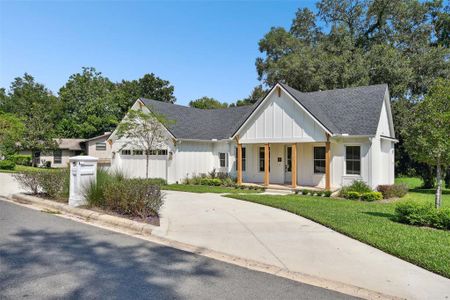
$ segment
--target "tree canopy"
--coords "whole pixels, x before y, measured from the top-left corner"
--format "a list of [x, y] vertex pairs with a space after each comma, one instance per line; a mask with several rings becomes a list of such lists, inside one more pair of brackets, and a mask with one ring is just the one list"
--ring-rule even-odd
[[[259, 50], [265, 55], [257, 59], [256, 64], [259, 78], [270, 86], [280, 80], [301, 91], [313, 91], [383, 83], [388, 83], [393, 98], [406, 97], [420, 99], [426, 92], [428, 87], [436, 77], [448, 78], [450, 74], [448, 42], [449, 6], [438, 0], [421, 2], [416, 0], [401, 1], [397, 0], [379, 0], [375, 1], [363, 0], [322, 0], [317, 3], [317, 15], [305, 8], [298, 11], [289, 30], [280, 27], [272, 28], [259, 43]], [[318, 25], [319, 21], [324, 22], [329, 29], [325, 30]]]
[[192, 107], [202, 109], [213, 109], [224, 108], [228, 107], [228, 103], [222, 103], [216, 99], [204, 96], [200, 98], [189, 102], [189, 106]]
[[[437, 173], [438, 192], [440, 193], [440, 188], [441, 182], [440, 173], [443, 168], [450, 166], [450, 80], [439, 79], [431, 88], [424, 100], [419, 103], [410, 111], [410, 115], [406, 124], [402, 129], [402, 133], [405, 139], [405, 146], [408, 151], [409, 155], [419, 162], [425, 163], [436, 167]], [[440, 195], [437, 195], [436, 207], [440, 205]]]

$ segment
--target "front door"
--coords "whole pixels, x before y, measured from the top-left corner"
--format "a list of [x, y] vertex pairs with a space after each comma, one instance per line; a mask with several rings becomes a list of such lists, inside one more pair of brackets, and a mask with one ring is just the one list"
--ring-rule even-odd
[[292, 168], [292, 147], [290, 146], [286, 146], [285, 149], [285, 183], [290, 184], [292, 183], [292, 172], [291, 174]]

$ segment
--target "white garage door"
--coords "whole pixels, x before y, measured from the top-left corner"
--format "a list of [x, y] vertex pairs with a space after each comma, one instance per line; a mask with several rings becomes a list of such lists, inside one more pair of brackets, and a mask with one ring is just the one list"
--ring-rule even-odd
[[[121, 165], [122, 170], [128, 177], [133, 178], [146, 178], [146, 160], [145, 156], [122, 156], [121, 158], [122, 162]], [[151, 155], [149, 161], [149, 166], [148, 168], [149, 178], [160, 178], [167, 179], [167, 155]]]

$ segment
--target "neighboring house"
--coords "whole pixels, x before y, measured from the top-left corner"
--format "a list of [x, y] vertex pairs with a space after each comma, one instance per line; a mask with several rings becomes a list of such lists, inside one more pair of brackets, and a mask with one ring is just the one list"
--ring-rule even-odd
[[111, 148], [111, 144], [107, 141], [111, 134], [111, 132], [105, 132], [104, 134], [99, 136], [84, 140], [82, 144], [86, 154], [90, 156], [98, 158], [98, 167], [109, 167], [111, 164], [112, 153]]
[[30, 151], [28, 150], [20, 151], [20, 154], [27, 155], [31, 155], [34, 163], [39, 166], [44, 166], [49, 163], [51, 167], [58, 168], [63, 168], [68, 166], [69, 160], [70, 157], [84, 154], [100, 158], [98, 163], [100, 167], [108, 167], [111, 162], [111, 145], [106, 142], [110, 135], [110, 132], [107, 132], [102, 135], [89, 139], [72, 139], [60, 138], [54, 139], [58, 148], [54, 150], [44, 151]]
[[45, 151], [34, 151], [26, 150], [20, 151], [20, 154], [27, 155], [31, 155], [34, 164], [40, 166], [44, 166], [48, 164], [52, 167], [59, 168], [63, 168], [68, 166], [70, 156], [74, 156], [79, 155], [83, 153], [83, 149], [80, 143], [85, 140], [81, 139], [71, 139], [59, 138], [54, 140], [57, 145], [58, 149]]
[[[349, 184], [355, 180], [363, 180], [373, 187], [382, 184], [392, 184], [394, 180], [394, 148], [395, 138], [391, 112], [389, 92], [387, 85], [379, 85], [306, 93], [300, 92], [284, 84], [276, 84], [263, 99], [251, 106], [237, 107], [222, 109], [203, 110], [146, 99], [138, 99], [131, 109], [142, 109], [148, 112], [153, 111], [163, 115], [176, 123], [167, 129], [166, 145], [151, 155], [149, 171], [150, 177], [162, 177], [170, 183], [181, 182], [184, 178], [212, 171], [226, 172], [237, 178], [238, 183], [287, 184], [294, 187], [305, 186], [333, 189]], [[120, 169], [132, 177], [145, 177], [145, 159], [142, 149], [123, 148], [127, 143], [113, 133], [111, 137], [113, 156], [112, 167]], [[241, 163], [236, 164], [238, 156]]]

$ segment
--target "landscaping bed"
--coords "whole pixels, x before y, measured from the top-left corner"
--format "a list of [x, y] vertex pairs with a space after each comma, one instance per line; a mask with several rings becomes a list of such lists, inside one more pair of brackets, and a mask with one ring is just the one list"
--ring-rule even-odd
[[259, 193], [263, 192], [263, 189], [243, 188], [236, 187], [214, 186], [202, 185], [180, 184], [173, 184], [169, 185], [165, 185], [161, 186], [161, 190], [166, 190], [186, 192], [197, 193], [233, 193], [231, 194], [240, 193]]
[[[164, 196], [161, 192], [161, 185], [165, 184], [165, 181], [160, 179], [130, 179], [117, 172], [110, 173], [100, 168], [97, 172], [97, 180], [84, 188], [84, 195], [88, 204], [83, 207], [94, 211], [115, 216], [118, 216], [132, 220], [151, 224], [155, 225], [159, 225], [159, 211], [163, 203]], [[35, 171], [27, 171], [19, 173], [13, 175], [20, 185], [32, 195], [46, 199], [62, 203], [67, 203], [69, 195], [69, 173], [68, 169], [64, 169], [51, 172], [43, 171], [39, 172]]]
[[[450, 278], [450, 230], [440, 230], [428, 227], [413, 226], [397, 222], [395, 213], [396, 203], [367, 202], [323, 197], [294, 195], [281, 196], [263, 195], [245, 195], [234, 194], [226, 196], [233, 198], [261, 204], [285, 210], [312, 220], [381, 250], [434, 272]], [[434, 200], [434, 195], [410, 192], [401, 201], [410, 200], [425, 204], [432, 204]], [[450, 195], [443, 195], [443, 201], [444, 207], [450, 208]]]

